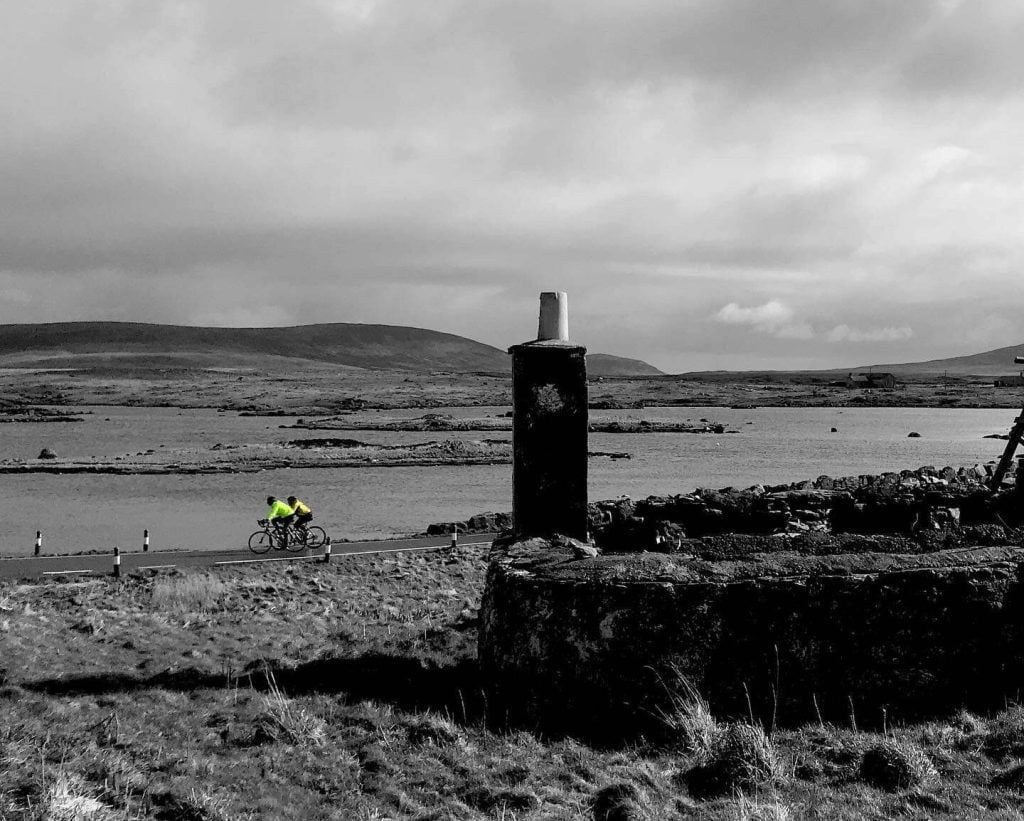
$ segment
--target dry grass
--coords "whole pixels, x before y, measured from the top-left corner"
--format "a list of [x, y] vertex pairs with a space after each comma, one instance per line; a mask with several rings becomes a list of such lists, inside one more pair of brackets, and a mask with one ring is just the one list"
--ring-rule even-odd
[[748, 797], [741, 792], [737, 798], [736, 821], [792, 821], [794, 814], [793, 810], [782, 802], [777, 796], [771, 799], [767, 799], [755, 797]]
[[81, 778], [60, 770], [53, 779], [46, 784], [39, 809], [39, 818], [48, 821], [110, 821], [123, 815], [115, 816], [111, 809], [90, 795]]
[[227, 591], [223, 581], [212, 574], [198, 573], [159, 579], [152, 585], [151, 602], [155, 611], [176, 614], [214, 611], [220, 608]]
[[701, 761], [706, 761], [710, 755], [716, 738], [721, 729], [711, 712], [708, 703], [679, 670], [673, 669], [668, 680], [661, 681], [668, 691], [671, 708], [660, 711], [660, 717], [667, 730], [670, 741], [684, 752]]
[[[476, 612], [485, 569], [484, 550], [464, 548], [456, 556], [428, 553], [374, 557], [339, 557], [330, 565], [309, 564], [160, 575], [64, 584], [0, 585], [1, 615], [11, 623], [0, 641], [0, 820], [35, 821], [73, 810], [111, 819], [197, 819], [201, 821], [365, 819], [571, 821], [605, 818], [797, 821], [801, 820], [1019, 818], [1024, 805], [1024, 781], [1017, 751], [1024, 742], [1024, 718], [1015, 706], [993, 716], [962, 714], [941, 722], [890, 730], [887, 739], [921, 745], [940, 776], [915, 788], [890, 791], [866, 784], [860, 771], [864, 751], [884, 740], [880, 735], [826, 726], [781, 730], [770, 736], [711, 714], [704, 699], [680, 681], [670, 682], [677, 699], [664, 717], [672, 742], [608, 750], [494, 727], [475, 672]], [[711, 795], [691, 788], [693, 771], [732, 755], [730, 786]]]
[[866, 748], [860, 763], [860, 777], [866, 782], [881, 789], [896, 791], [925, 786], [938, 779], [938, 773], [931, 761], [922, 749], [910, 742], [891, 739], [884, 739]]
[[271, 741], [300, 746], [306, 745], [321, 746], [324, 742], [327, 730], [326, 722], [322, 717], [313, 713], [286, 696], [278, 687], [274, 673], [268, 670], [265, 674], [268, 692], [260, 696], [263, 706], [263, 711], [259, 717], [256, 738], [257, 742]]

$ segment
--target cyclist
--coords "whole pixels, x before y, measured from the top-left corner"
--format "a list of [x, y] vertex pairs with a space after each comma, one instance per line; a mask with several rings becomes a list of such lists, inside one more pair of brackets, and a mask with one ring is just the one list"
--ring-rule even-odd
[[300, 531], [304, 537], [307, 531], [307, 526], [313, 517], [311, 508], [303, 502], [294, 496], [289, 496], [287, 500], [288, 505], [291, 506], [296, 517], [294, 523], [295, 528]]
[[287, 527], [291, 524], [295, 517], [295, 511], [289, 505], [273, 496], [268, 496], [266, 501], [269, 507], [266, 517], [267, 521], [273, 524], [278, 534], [280, 545], [277, 549], [281, 549], [285, 545]]

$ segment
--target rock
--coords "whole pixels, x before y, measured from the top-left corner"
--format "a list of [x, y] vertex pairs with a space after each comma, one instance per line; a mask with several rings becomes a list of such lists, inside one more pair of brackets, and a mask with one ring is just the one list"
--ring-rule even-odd
[[40, 459], [57, 459], [57, 454], [52, 450], [48, 447], [44, 447], [40, 452], [37, 458]]
[[565, 549], [566, 548], [571, 550], [576, 559], [596, 558], [601, 552], [594, 546], [567, 536], [557, 535], [552, 538], [550, 543], [552, 547]]
[[597, 547], [585, 544], [579, 543], [573, 546], [573, 550], [575, 558], [579, 559], [596, 558], [600, 553]]
[[915, 431], [910, 431], [912, 432], [908, 433], [908, 438], [920, 438], [921, 434]]

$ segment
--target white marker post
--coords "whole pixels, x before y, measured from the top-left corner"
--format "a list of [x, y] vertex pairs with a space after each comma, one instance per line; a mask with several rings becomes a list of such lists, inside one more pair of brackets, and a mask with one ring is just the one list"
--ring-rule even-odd
[[458, 535], [457, 525], [452, 527], [453, 528], [450, 546], [450, 549], [457, 549]]
[[42, 540], [42, 536], [41, 531], [37, 530], [35, 539], [34, 550], [34, 555], [39, 557], [41, 550]]
[[540, 309], [537, 341], [555, 340], [563, 342], [569, 342], [568, 317], [568, 300], [566, 292], [541, 292], [540, 297]]
[[325, 541], [323, 559], [323, 563], [330, 563], [331, 559], [331, 553], [332, 549], [331, 544], [331, 537], [328, 536]]
[[148, 529], [144, 529], [143, 552], [148, 552], [150, 542], [150, 538]]
[[121, 559], [119, 549], [116, 545], [113, 549], [113, 576], [118, 579], [121, 575]]

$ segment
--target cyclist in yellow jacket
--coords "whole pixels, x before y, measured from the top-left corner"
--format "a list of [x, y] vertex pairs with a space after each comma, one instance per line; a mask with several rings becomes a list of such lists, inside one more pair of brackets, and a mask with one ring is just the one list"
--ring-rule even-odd
[[295, 517], [295, 512], [292, 507], [273, 496], [268, 496], [266, 500], [269, 508], [266, 518], [277, 530], [281, 544], [284, 544], [287, 527], [291, 524]]
[[303, 502], [294, 496], [289, 496], [287, 501], [293, 510], [295, 517], [295, 527], [305, 532], [309, 522], [313, 518], [311, 508]]

